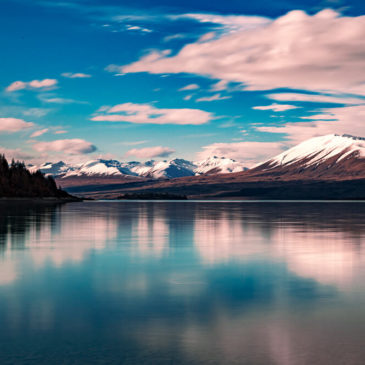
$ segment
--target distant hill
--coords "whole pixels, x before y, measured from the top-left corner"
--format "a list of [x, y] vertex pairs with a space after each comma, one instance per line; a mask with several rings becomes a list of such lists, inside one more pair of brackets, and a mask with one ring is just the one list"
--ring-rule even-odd
[[0, 155], [0, 198], [52, 198], [69, 199], [73, 198], [66, 192], [58, 188], [54, 180], [51, 176], [45, 177], [43, 173], [39, 171], [31, 172], [26, 168], [24, 163], [17, 161], [16, 163], [13, 159], [10, 166], [4, 155]]

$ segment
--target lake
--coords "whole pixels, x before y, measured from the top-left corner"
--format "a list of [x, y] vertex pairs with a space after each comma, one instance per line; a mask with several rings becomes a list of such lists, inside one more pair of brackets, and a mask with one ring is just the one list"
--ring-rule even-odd
[[195, 202], [92, 201], [59, 205], [0, 202], [0, 364], [218, 364], [283, 365], [352, 365], [365, 363], [365, 202]]

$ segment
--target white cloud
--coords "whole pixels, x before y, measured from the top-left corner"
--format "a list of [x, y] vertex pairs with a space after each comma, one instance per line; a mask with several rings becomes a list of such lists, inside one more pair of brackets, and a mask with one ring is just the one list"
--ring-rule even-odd
[[88, 102], [76, 100], [68, 98], [64, 98], [56, 96], [55, 93], [39, 93], [38, 96], [39, 100], [40, 100], [45, 103], [56, 104], [74, 104], [72, 103], [79, 104], [88, 104]]
[[190, 109], [186, 108], [180, 109], [159, 109], [149, 104], [145, 104], [123, 103], [110, 108], [104, 109], [107, 114], [98, 115], [91, 118], [91, 120], [96, 121], [125, 122], [141, 124], [167, 124], [190, 125], [198, 125], [207, 123], [213, 118], [213, 114], [199, 109]]
[[41, 89], [50, 88], [56, 86], [58, 82], [56, 79], [44, 79], [42, 80], [33, 80], [29, 82], [17, 81], [16, 81], [9, 85], [6, 89], [6, 91], [11, 92], [24, 89]]
[[315, 94], [293, 93], [273, 93], [266, 96], [271, 99], [278, 101], [294, 101], [303, 102], [326, 103], [351, 104], [360, 104], [365, 103], [365, 99], [357, 97], [346, 96], [340, 95], [331, 95]]
[[155, 74], [176, 73], [187, 73], [203, 75], [211, 78], [245, 84], [246, 90], [266, 90], [278, 88], [286, 88], [321, 91], [332, 91], [365, 95], [365, 59], [362, 54], [365, 47], [365, 16], [351, 17], [344, 17], [332, 10], [326, 9], [314, 15], [309, 15], [302, 11], [293, 11], [272, 21], [263, 23], [253, 29], [245, 29], [212, 38], [203, 42], [199, 41], [185, 46], [176, 56], [171, 56], [168, 51], [154, 51], [132, 64], [119, 67], [119, 73], [147, 72]]
[[202, 97], [197, 99], [196, 102], [208, 102], [222, 100], [229, 99], [232, 97], [230, 96], [220, 96], [222, 95], [218, 93], [208, 97]]
[[265, 106], [256, 106], [251, 109], [262, 110], [272, 110], [275, 112], [279, 112], [288, 110], [300, 108], [297, 106], [284, 104], [280, 104], [274, 103], [273, 104]]
[[129, 146], [133, 146], [143, 144], [147, 142], [146, 140], [142, 140], [140, 141], [124, 141], [119, 143], [119, 144]]
[[78, 102], [72, 99], [63, 98], [55, 97], [53, 98], [41, 98], [42, 101], [47, 103], [64, 104], [78, 103]]
[[174, 35], [170, 35], [163, 38], [164, 43], [165, 42], [167, 42], [177, 39], [182, 39], [186, 38], [186, 35], [184, 34], [172, 34]]
[[175, 150], [168, 147], [158, 146], [154, 147], [152, 147], [137, 149], [137, 148], [129, 150], [126, 154], [126, 156], [135, 156], [135, 157], [144, 159], [146, 158], [167, 157], [173, 153], [175, 152]]
[[53, 134], [64, 134], [68, 132], [65, 130], [58, 130], [53, 132], [55, 133]]
[[89, 78], [92, 76], [89, 74], [81, 73], [77, 73], [65, 72], [60, 75], [66, 78]]
[[49, 142], [38, 142], [33, 145], [34, 149], [39, 152], [62, 152], [66, 154], [74, 155], [79, 154], [87, 154], [96, 151], [97, 148], [91, 143], [81, 139], [66, 139], [62, 140], [57, 140]]
[[359, 105], [357, 106], [350, 106], [338, 108], [331, 108], [321, 109], [321, 113], [307, 118], [308, 119], [317, 119], [312, 121], [295, 123], [289, 122], [283, 125], [277, 126], [256, 126], [257, 130], [262, 132], [277, 133], [282, 133], [288, 136], [286, 138], [294, 144], [313, 137], [318, 136], [335, 133], [336, 134], [345, 134], [356, 135], [361, 137], [365, 137], [365, 105]]
[[127, 25], [126, 28], [127, 30], [144, 32], [147, 33], [151, 33], [152, 31], [152, 30], [148, 28], [142, 27], [135, 25]]
[[32, 138], [38, 137], [48, 132], [50, 130], [47, 128], [33, 132], [30, 136]]
[[248, 168], [256, 164], [282, 152], [284, 147], [283, 144], [276, 142], [236, 142], [234, 143], [215, 143], [203, 147], [203, 151], [199, 152], [197, 158], [199, 160], [205, 159], [211, 156], [215, 156], [231, 158], [245, 163]]
[[6, 91], [11, 92], [24, 89], [27, 87], [27, 83], [20, 81], [16, 81], [12, 83], [6, 88]]
[[188, 84], [190, 85], [186, 85], [186, 86], [179, 89], [178, 91], [193, 90], [199, 89], [200, 88], [199, 85], [195, 84]]
[[17, 132], [31, 127], [35, 125], [31, 122], [27, 122], [21, 119], [13, 118], [0, 118], [0, 132]]
[[28, 85], [32, 88], [47, 88], [53, 86], [57, 84], [57, 80], [53, 79], [46, 79], [42, 80], [34, 80], [29, 82]]

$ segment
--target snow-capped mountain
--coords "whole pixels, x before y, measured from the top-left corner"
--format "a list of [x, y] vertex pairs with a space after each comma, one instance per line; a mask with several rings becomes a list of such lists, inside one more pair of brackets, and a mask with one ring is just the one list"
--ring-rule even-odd
[[164, 178], [175, 178], [189, 176], [194, 176], [195, 174], [194, 172], [195, 166], [192, 162], [182, 159], [173, 159], [175, 160], [154, 162], [151, 166], [138, 167], [133, 169], [134, 171], [138, 172], [139, 176], [149, 177], [157, 179]]
[[240, 162], [228, 158], [222, 157], [212, 156], [204, 160], [196, 163], [196, 167], [194, 171], [196, 175], [209, 174], [221, 174], [239, 172], [247, 170]]
[[365, 171], [365, 138], [348, 135], [341, 135], [331, 134], [323, 136], [311, 138], [288, 150], [270, 159], [250, 170], [251, 173], [258, 173], [268, 175], [298, 175], [298, 177], [303, 177], [322, 178], [326, 177], [341, 178], [348, 176], [350, 178], [364, 175]]
[[65, 173], [62, 177], [83, 176], [114, 176], [133, 175], [137, 175], [131, 173], [130, 169], [122, 164], [116, 160], [103, 160], [92, 160], [85, 163], [81, 164], [75, 166]]
[[35, 165], [29, 165], [27, 166], [29, 171], [32, 172], [36, 172], [34, 171], [40, 170], [45, 174], [47, 175], [58, 176], [62, 175], [72, 170], [73, 168], [72, 166], [67, 164], [62, 161], [55, 163], [50, 162], [46, 162], [42, 164], [37, 166]]
[[31, 171], [41, 170], [44, 173], [61, 179], [75, 177], [142, 177], [156, 179], [168, 179], [206, 174], [217, 174], [244, 171], [245, 169], [243, 165], [237, 161], [226, 158], [220, 158], [215, 156], [199, 162], [193, 162], [182, 159], [176, 159], [165, 161], [156, 161], [152, 160], [143, 163], [134, 161], [128, 162], [122, 162], [115, 160], [105, 160], [101, 159], [93, 160], [81, 164], [71, 165], [60, 161], [56, 163], [45, 163], [39, 166], [28, 166]]

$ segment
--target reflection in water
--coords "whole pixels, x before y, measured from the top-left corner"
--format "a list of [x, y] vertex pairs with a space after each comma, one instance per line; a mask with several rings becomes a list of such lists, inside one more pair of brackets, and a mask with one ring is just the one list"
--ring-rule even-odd
[[91, 202], [60, 205], [40, 204], [0, 203], [0, 363], [38, 364], [73, 363], [244, 364], [362, 364], [365, 357], [361, 339], [365, 336], [365, 268], [363, 243], [365, 235], [365, 203], [340, 203], [138, 202]]

